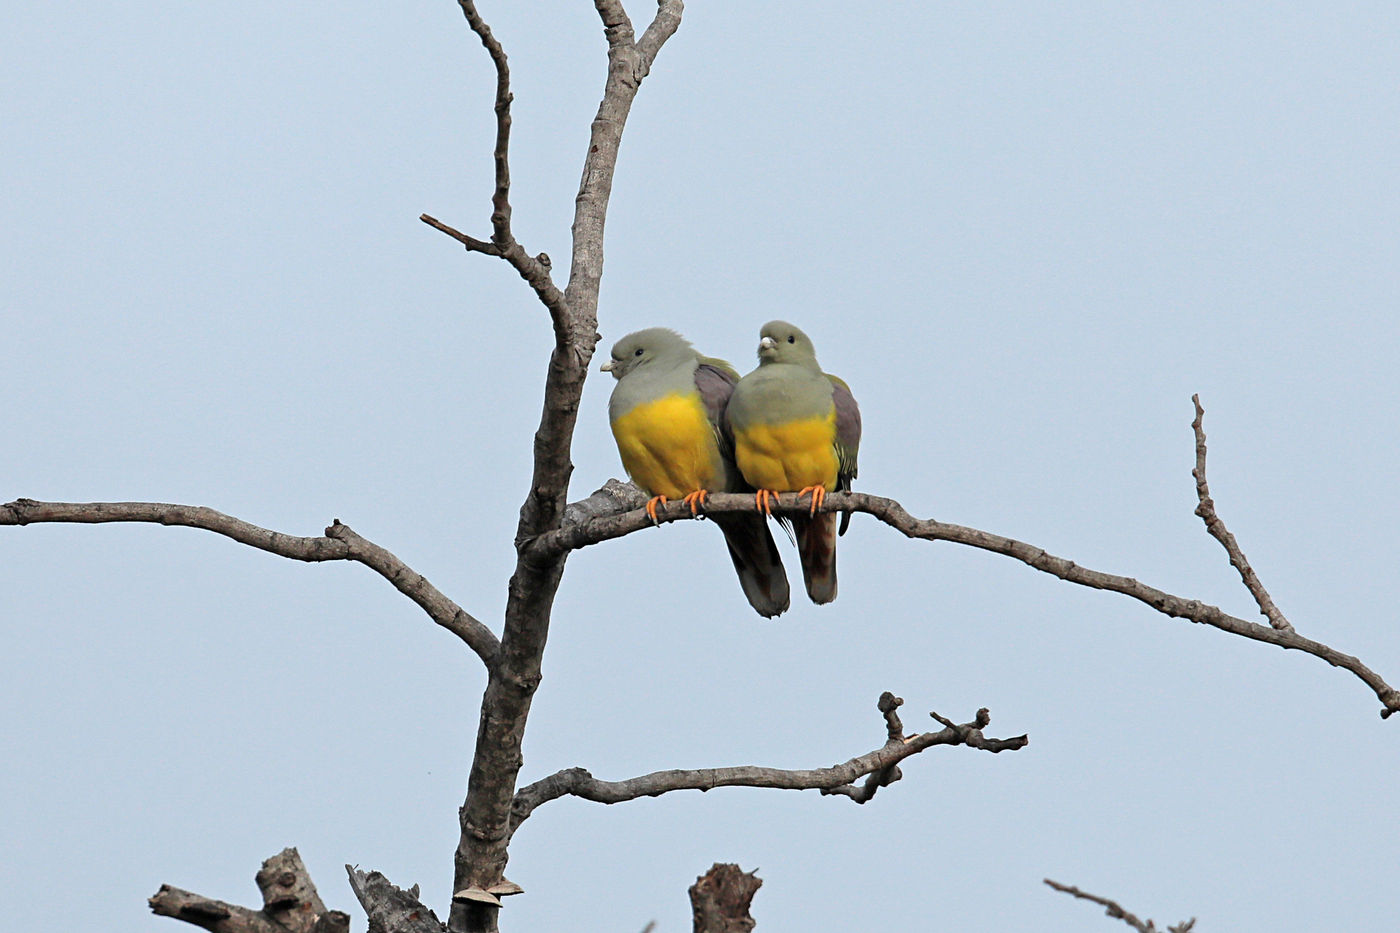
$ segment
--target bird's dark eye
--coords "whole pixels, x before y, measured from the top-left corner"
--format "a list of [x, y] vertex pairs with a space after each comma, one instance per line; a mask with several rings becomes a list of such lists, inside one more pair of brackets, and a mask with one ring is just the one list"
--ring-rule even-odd
[[643, 348], [639, 348], [635, 351], [634, 355], [639, 357], [643, 355], [644, 351]]
[[787, 342], [791, 344], [795, 344], [795, 336], [790, 334], [787, 338]]

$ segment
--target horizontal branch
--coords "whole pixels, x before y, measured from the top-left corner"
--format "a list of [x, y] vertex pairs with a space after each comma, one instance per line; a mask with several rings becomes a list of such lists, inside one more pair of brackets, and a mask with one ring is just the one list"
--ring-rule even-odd
[[[958, 725], [934, 713], [929, 714], [945, 727], [939, 731], [905, 736], [895, 710], [904, 701], [887, 692], [880, 697], [879, 707], [887, 722], [887, 742], [879, 748], [831, 767], [805, 770], [792, 770], [755, 766], [665, 770], [615, 782], [597, 780], [584, 768], [566, 769], [523, 788], [516, 792], [512, 809], [512, 833], [540, 805], [563, 796], [574, 796], [608, 805], [680, 790], [707, 791], [716, 787], [735, 786], [797, 790], [819, 790], [825, 795], [842, 795], [864, 804], [873, 796], [876, 789], [900, 779], [897, 763], [935, 745], [963, 745], [995, 753], [1023, 748], [1029, 741], [1025, 735], [1007, 739], [987, 739], [982, 732], [991, 720], [986, 709], [979, 710], [974, 722]], [[854, 782], [866, 776], [879, 776], [864, 787], [855, 787]]]
[[490, 668], [500, 647], [497, 638], [486, 626], [450, 600], [423, 577], [390, 552], [359, 535], [337, 520], [320, 537], [299, 537], [269, 530], [207, 507], [143, 502], [59, 503], [20, 499], [0, 506], [0, 526], [46, 523], [78, 523], [91, 524], [137, 522], [196, 528], [210, 531], [279, 556], [310, 562], [345, 560], [358, 562], [373, 569], [423, 609], [439, 625], [461, 638]]
[[[1238, 618], [1202, 601], [1173, 595], [1129, 577], [1092, 570], [1029, 543], [964, 526], [913, 517], [895, 500], [863, 493], [828, 493], [818, 512], [858, 512], [871, 515], [910, 538], [932, 541], [946, 541], [1008, 556], [1073, 584], [1127, 595], [1170, 617], [1181, 618], [1282, 648], [1302, 651], [1352, 673], [1373, 690], [1383, 706], [1383, 719], [1400, 710], [1400, 693], [1358, 659], [1287, 629], [1277, 629]], [[623, 484], [610, 485], [569, 506], [566, 514], [582, 518], [528, 542], [526, 550], [543, 556], [589, 546], [636, 532], [653, 525], [645, 510], [634, 504], [647, 498], [638, 490], [635, 495], [618, 491]], [[707, 514], [744, 514], [758, 511], [752, 493], [712, 493], [706, 499], [704, 509]], [[810, 498], [787, 492], [777, 497], [774, 514], [804, 514], [810, 510]], [[692, 519], [688, 506], [678, 500], [661, 505], [657, 511], [657, 524]], [[610, 500], [615, 511], [605, 511]]]

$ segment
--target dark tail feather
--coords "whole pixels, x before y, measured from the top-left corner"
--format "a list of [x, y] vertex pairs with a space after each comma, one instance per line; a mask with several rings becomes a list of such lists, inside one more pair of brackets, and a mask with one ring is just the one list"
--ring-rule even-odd
[[713, 515], [712, 519], [723, 531], [731, 558], [746, 597], [753, 608], [764, 618], [775, 617], [788, 609], [790, 604], [789, 584], [778, 550], [765, 520], [757, 515]]
[[814, 603], [821, 604], [832, 602], [837, 594], [836, 559], [836, 546], [838, 515], [834, 512], [813, 517], [795, 515], [792, 519], [803, 571], [804, 581], [808, 595]]

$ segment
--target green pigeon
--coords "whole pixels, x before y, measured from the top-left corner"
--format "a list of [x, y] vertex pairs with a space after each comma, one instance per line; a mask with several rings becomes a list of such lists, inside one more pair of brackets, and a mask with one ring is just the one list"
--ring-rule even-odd
[[[609, 419], [624, 467], [635, 483], [651, 496], [646, 509], [655, 522], [657, 504], [681, 498], [697, 516], [709, 491], [749, 491], [734, 463], [730, 444], [721, 427], [723, 413], [740, 375], [725, 361], [703, 357], [680, 335], [666, 328], [651, 328], [627, 335], [614, 345], [610, 359], [600, 367], [618, 380], [609, 402]], [[762, 515], [710, 515], [723, 533], [743, 590], [751, 606], [764, 618], [776, 617], [790, 606], [789, 584], [775, 542]]]
[[[790, 518], [800, 555], [808, 596], [818, 605], [834, 600], [837, 590], [835, 549], [838, 532], [836, 514], [815, 514], [829, 490], [849, 491], [856, 474], [861, 425], [860, 411], [846, 382], [821, 370], [812, 342], [804, 332], [785, 321], [771, 321], [760, 330], [759, 367], [742, 378], [735, 387], [726, 410], [726, 423], [733, 439], [736, 463], [745, 481], [757, 490], [756, 499], [763, 512], [771, 514], [771, 496], [792, 491], [813, 496], [811, 515]], [[849, 512], [841, 516], [839, 533], [844, 533], [849, 522]]]

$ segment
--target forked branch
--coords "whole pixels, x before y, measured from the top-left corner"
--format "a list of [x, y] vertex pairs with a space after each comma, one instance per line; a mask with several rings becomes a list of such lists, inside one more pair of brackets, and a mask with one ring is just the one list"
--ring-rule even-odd
[[[987, 709], [980, 709], [971, 723], [957, 724], [935, 713], [929, 714], [943, 726], [942, 730], [906, 736], [896, 711], [904, 701], [886, 691], [877, 704], [886, 720], [887, 740], [880, 748], [827, 768], [796, 770], [749, 766], [659, 771], [620, 781], [600, 781], [584, 768], [566, 769], [518, 790], [512, 808], [512, 833], [539, 805], [564, 796], [574, 796], [608, 805], [680, 790], [707, 791], [717, 787], [734, 786], [800, 790], [818, 790], [824, 795], [841, 795], [863, 804], [873, 797], [877, 789], [900, 779], [898, 763], [935, 745], [962, 745], [995, 753], [1020, 749], [1029, 742], [1026, 735], [1005, 739], [986, 738], [982, 731], [991, 722]], [[862, 787], [853, 783], [867, 777]]]
[[86, 524], [136, 522], [189, 527], [207, 530], [279, 556], [310, 562], [353, 560], [373, 569], [422, 608], [433, 621], [462, 639], [490, 668], [500, 647], [497, 638], [485, 625], [464, 610], [391, 552], [364, 538], [336, 519], [319, 537], [294, 536], [266, 529], [207, 507], [163, 503], [129, 502], [59, 503], [20, 499], [0, 506], [0, 526], [46, 523], [82, 523]]
[[477, 34], [492, 60], [497, 75], [495, 100], [496, 136], [493, 152], [495, 182], [492, 197], [491, 223], [493, 231], [490, 241], [480, 240], [463, 233], [427, 214], [422, 214], [419, 219], [462, 243], [467, 250], [504, 258], [532, 288], [551, 314], [557, 336], [566, 333], [567, 312], [565, 296], [554, 284], [550, 275], [551, 261], [545, 253], [532, 257], [515, 239], [511, 226], [509, 143], [512, 119], [510, 109], [513, 98], [507, 57], [502, 46], [477, 11], [474, 0], [457, 0], [472, 31]]

